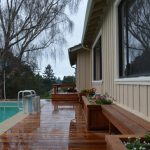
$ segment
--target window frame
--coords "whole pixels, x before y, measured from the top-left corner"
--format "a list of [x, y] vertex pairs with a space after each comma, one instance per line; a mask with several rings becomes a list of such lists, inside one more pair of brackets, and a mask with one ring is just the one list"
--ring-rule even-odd
[[[102, 68], [103, 68], [102, 65], [102, 32], [101, 29], [92, 47], [92, 83], [101, 83], [102, 84], [103, 83], [102, 78], [103, 78], [103, 74], [102, 71], [103, 73]], [[95, 70], [94, 61], [94, 49], [97, 44], [97, 43], [100, 39], [101, 41], [101, 45], [100, 58], [101, 58], [100, 61], [100, 67], [101, 65], [100, 70], [100, 79], [99, 80], [95, 80], [94, 73], [95, 75], [94, 70], [95, 72], [94, 68]]]
[[114, 50], [115, 48], [114, 55], [114, 66], [115, 70], [114, 75], [114, 83], [117, 85], [137, 85], [135, 86], [144, 85], [150, 85], [150, 76], [146, 76], [132, 77], [120, 77], [119, 74], [119, 64], [120, 66], [119, 61], [119, 24], [118, 15], [119, 17], [118, 11], [118, 7], [122, 0], [116, 0], [113, 6], [114, 11], [113, 12], [114, 27], [115, 27], [113, 31], [114, 37]]
[[[144, 76], [148, 77], [150, 76], [150, 72], [148, 73], [141, 73], [135, 72], [137, 73], [131, 73], [130, 75], [130, 69], [129, 65], [130, 67], [129, 59], [130, 55], [129, 54], [129, 40], [128, 25], [127, 26], [128, 22], [128, 18], [127, 14], [128, 8], [128, 3], [125, 2], [128, 1], [129, 0], [120, 0], [120, 2], [118, 4], [118, 17], [117, 15], [118, 19], [118, 30], [119, 44], [118, 42], [119, 48], [118, 52], [119, 56], [119, 78], [134, 78]], [[122, 10], [123, 6], [121, 6], [125, 3], [126, 7], [125, 5], [126, 13], [126, 34], [125, 39], [127, 44], [126, 51], [126, 57], [125, 54], [123, 56], [123, 38], [122, 40], [123, 34], [123, 29], [124, 29], [122, 25], [123, 24], [122, 15]], [[124, 70], [123, 65], [123, 57], [125, 57], [127, 64], [126, 63], [127, 68], [127, 72], [126, 75], [123, 75]]]

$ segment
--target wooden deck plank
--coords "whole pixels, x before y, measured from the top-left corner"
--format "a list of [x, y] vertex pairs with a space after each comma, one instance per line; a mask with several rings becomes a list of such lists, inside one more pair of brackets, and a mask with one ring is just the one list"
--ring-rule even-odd
[[108, 134], [104, 131], [99, 132], [97, 131], [93, 132], [86, 129], [85, 121], [81, 107], [80, 103], [74, 102], [54, 102], [56, 103], [48, 102], [44, 102], [44, 106], [42, 108], [41, 113], [35, 115], [31, 115], [26, 118], [22, 121], [17, 124], [12, 128], [0, 136], [0, 150], [106, 150], [105, 135]]

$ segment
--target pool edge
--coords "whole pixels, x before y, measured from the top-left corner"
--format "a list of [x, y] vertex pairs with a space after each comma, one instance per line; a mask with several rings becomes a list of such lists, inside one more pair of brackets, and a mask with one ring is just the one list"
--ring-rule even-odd
[[0, 124], [0, 135], [1, 135], [5, 132], [11, 128], [19, 122], [24, 119], [29, 115], [27, 114], [22, 113], [24, 112], [20, 112], [10, 118], [6, 120], [1, 123]]

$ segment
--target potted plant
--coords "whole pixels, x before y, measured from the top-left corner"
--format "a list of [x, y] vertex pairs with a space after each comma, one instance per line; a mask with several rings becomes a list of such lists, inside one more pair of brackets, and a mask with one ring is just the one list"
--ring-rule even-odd
[[91, 98], [92, 97], [88, 98], [91, 103], [94, 103], [100, 105], [108, 105], [113, 103], [114, 99], [114, 98], [110, 96], [106, 93], [107, 94], [102, 95], [98, 94]]
[[107, 105], [112, 104], [112, 103], [114, 100], [114, 98], [110, 96], [106, 93], [107, 94], [101, 95], [96, 97], [96, 104], [98, 104], [103, 105], [101, 104]]
[[150, 150], [150, 132], [148, 132], [143, 138], [135, 137], [137, 138], [133, 138], [127, 137], [129, 138], [125, 141], [123, 141], [123, 143], [126, 147], [128, 150]]
[[[146, 133], [148, 134], [142, 135], [130, 135], [130, 138], [129, 135], [107, 135], [105, 139], [106, 139], [107, 146], [107, 150], [150, 150], [150, 132]], [[118, 144], [115, 144], [116, 143]]]
[[88, 90], [88, 95], [89, 97], [93, 97], [96, 93], [96, 89], [94, 88], [92, 88]]
[[82, 89], [79, 94], [80, 101], [82, 104], [82, 96], [86, 96], [91, 97], [95, 95], [96, 91], [96, 89], [94, 88], [90, 88], [92, 89]]

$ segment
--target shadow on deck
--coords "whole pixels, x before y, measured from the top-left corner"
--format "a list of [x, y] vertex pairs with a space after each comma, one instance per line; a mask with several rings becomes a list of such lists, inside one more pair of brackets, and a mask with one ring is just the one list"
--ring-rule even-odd
[[0, 149], [3, 150], [40, 150], [106, 150], [105, 135], [108, 133], [105, 131], [88, 131], [86, 127], [85, 120], [82, 110], [81, 106], [78, 102], [72, 101], [64, 101], [58, 102], [60, 101], [51, 102], [45, 101], [41, 101], [42, 106], [41, 113], [34, 115], [30, 115], [22, 121], [17, 124], [12, 128], [2, 135], [0, 137]]

